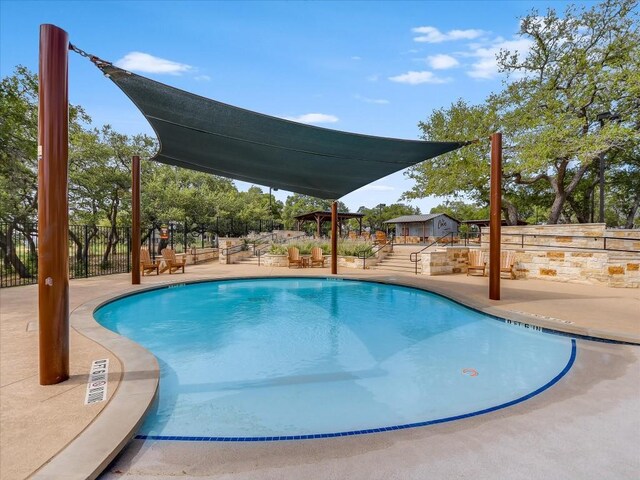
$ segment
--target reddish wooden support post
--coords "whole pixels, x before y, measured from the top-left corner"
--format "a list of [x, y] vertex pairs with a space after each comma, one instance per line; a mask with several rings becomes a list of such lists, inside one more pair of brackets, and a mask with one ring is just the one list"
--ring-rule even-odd
[[69, 42], [67, 32], [53, 25], [43, 24], [40, 28], [39, 86], [38, 157], [38, 295], [39, 317], [39, 380], [41, 385], [57, 384], [69, 378], [69, 318], [68, 177], [68, 56]]
[[337, 274], [337, 251], [338, 243], [337, 220], [338, 215], [337, 212], [337, 201], [333, 201], [331, 208], [331, 274]]
[[491, 137], [491, 165], [490, 188], [490, 246], [489, 269], [489, 298], [492, 300], [500, 300], [500, 268], [501, 246], [501, 189], [502, 137], [501, 133], [494, 133]]
[[[132, 284], [137, 285], [141, 283], [140, 258], [140, 177], [140, 156], [132, 156], [132, 233], [131, 237], [132, 247]], [[185, 251], [186, 253], [186, 244]]]

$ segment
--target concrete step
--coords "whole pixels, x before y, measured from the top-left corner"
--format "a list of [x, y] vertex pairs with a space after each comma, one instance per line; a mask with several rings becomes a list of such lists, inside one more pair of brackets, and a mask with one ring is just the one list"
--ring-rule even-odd
[[253, 256], [249, 257], [245, 257], [233, 263], [238, 263], [248, 265], [258, 265], [258, 257], [256, 256]]
[[[409, 273], [415, 274], [415, 264], [410, 261], [409, 255], [404, 253], [400, 254], [389, 254], [380, 262], [376, 265], [371, 268], [373, 269], [387, 271]], [[418, 265], [418, 272], [420, 272], [420, 265]]]
[[[385, 271], [403, 273], [411, 274], [415, 274], [415, 266], [405, 267], [401, 267], [387, 266], [380, 264], [370, 268], [380, 271]], [[420, 270], [417, 271], [420, 273]]]

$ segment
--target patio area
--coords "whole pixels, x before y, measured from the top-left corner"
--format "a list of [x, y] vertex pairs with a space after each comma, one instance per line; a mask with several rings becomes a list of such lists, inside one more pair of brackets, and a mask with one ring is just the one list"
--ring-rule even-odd
[[[440, 478], [635, 478], [640, 468], [640, 347], [579, 339], [577, 360], [569, 374], [548, 391], [516, 406], [472, 418], [422, 428], [345, 438], [245, 444], [233, 443], [131, 441], [104, 472], [103, 478], [144, 478], [204, 476], [219, 478], [355, 478]], [[58, 385], [43, 387], [38, 384], [37, 285], [0, 290], [1, 417], [0, 442], [1, 478], [83, 478], [110, 459], [103, 447], [120, 441], [102, 436], [100, 441], [85, 441], [100, 423], [114, 426], [131, 421], [130, 429], [135, 429], [135, 412], [147, 407], [135, 403], [136, 393], [129, 393], [130, 409], [113, 401], [133, 384], [152, 388], [158, 371], [115, 354], [117, 340], [104, 346], [71, 328], [71, 379]], [[488, 278], [459, 275], [428, 277], [409, 275], [382, 275], [380, 271], [341, 269], [340, 276], [415, 286], [437, 292], [480, 310], [519, 322], [579, 334], [640, 344], [640, 292], [636, 289], [621, 289], [530, 280], [502, 281], [502, 301], [487, 300]], [[70, 282], [72, 325], [83, 304], [160, 283], [219, 278], [263, 276], [329, 276], [329, 269], [291, 269], [210, 263], [187, 267], [187, 274], [144, 276], [141, 287], [131, 287], [129, 275], [123, 274], [74, 280]], [[109, 358], [108, 400], [91, 405], [83, 405], [92, 360]], [[134, 355], [137, 347], [128, 345]]]

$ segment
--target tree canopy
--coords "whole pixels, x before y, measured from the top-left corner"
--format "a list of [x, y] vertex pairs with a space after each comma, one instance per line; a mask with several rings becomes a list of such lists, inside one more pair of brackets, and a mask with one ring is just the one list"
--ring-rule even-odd
[[[634, 171], [627, 162], [637, 150], [640, 139], [640, 35], [638, 28], [637, 0], [607, 0], [590, 8], [569, 6], [561, 16], [552, 8], [542, 15], [535, 9], [521, 19], [519, 35], [531, 42], [529, 50], [522, 54], [516, 51], [501, 51], [497, 59], [500, 70], [507, 75], [504, 90], [490, 95], [481, 105], [470, 105], [460, 99], [449, 107], [434, 111], [426, 121], [419, 124], [426, 140], [455, 140], [486, 139], [494, 130], [504, 133], [503, 200], [507, 220], [512, 224], [523, 216], [522, 207], [532, 203], [523, 201], [531, 195], [548, 214], [548, 223], [585, 219], [584, 212], [577, 211], [581, 197], [593, 198], [599, 160], [603, 156], [610, 171], [622, 162], [622, 171]], [[455, 199], [461, 198], [484, 204], [488, 203], [489, 143], [482, 140], [476, 144], [411, 168], [407, 175], [417, 182], [404, 198], [421, 198], [427, 195], [439, 195]], [[608, 199], [610, 204], [618, 198], [611, 194]], [[608, 179], [609, 186], [616, 177]]]

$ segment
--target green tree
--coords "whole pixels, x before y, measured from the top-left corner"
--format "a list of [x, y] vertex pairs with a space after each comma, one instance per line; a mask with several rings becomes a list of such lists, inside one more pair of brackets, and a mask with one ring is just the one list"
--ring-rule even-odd
[[[499, 67], [510, 77], [503, 91], [490, 96], [482, 106], [471, 106], [460, 100], [449, 108], [436, 111], [420, 126], [426, 140], [457, 140], [484, 139], [493, 131], [504, 132], [503, 199], [506, 217], [511, 224], [517, 220], [519, 205], [531, 205], [522, 199], [531, 189], [548, 190], [554, 195], [548, 207], [548, 223], [558, 223], [566, 209], [566, 203], [602, 155], [610, 162], [617, 152], [632, 149], [640, 140], [640, 63], [637, 0], [608, 0], [590, 9], [569, 6], [561, 18], [552, 8], [542, 17], [535, 9], [521, 20], [520, 35], [532, 42], [526, 55], [503, 50], [498, 57]], [[409, 170], [408, 175], [417, 182], [404, 198], [417, 198], [428, 195], [441, 195], [455, 199], [461, 195], [480, 205], [488, 200], [489, 144], [483, 140], [478, 143], [418, 165]], [[604, 121], [599, 113], [615, 112], [620, 121]]]
[[401, 203], [396, 203], [389, 205], [383, 204], [379, 204], [375, 207], [369, 208], [362, 206], [358, 209], [358, 213], [364, 214], [363, 221], [363, 226], [370, 229], [371, 231], [380, 230], [386, 230], [384, 222], [391, 219], [406, 215], [416, 215], [420, 214], [420, 210], [418, 207], [414, 207]]
[[476, 204], [468, 203], [458, 200], [451, 201], [445, 201], [444, 203], [432, 208], [429, 213], [444, 213], [460, 221], [467, 220], [480, 220], [489, 218], [489, 210], [486, 204], [481, 206]]
[[[28, 271], [17, 253], [12, 241], [13, 232], [18, 231], [23, 233], [28, 245], [29, 255], [35, 257], [37, 253], [33, 238], [37, 216], [37, 191], [38, 183], [37, 174], [38, 80], [36, 75], [23, 66], [17, 66], [13, 74], [2, 79], [0, 83], [0, 222], [7, 224], [7, 235], [0, 234], [0, 247], [5, 265], [9, 265], [22, 277], [27, 277], [34, 273]], [[74, 142], [78, 134], [83, 131], [84, 125], [90, 120], [79, 106], [70, 105], [69, 116], [70, 141]]]
[[[131, 159], [134, 154], [146, 158], [150, 157], [155, 149], [155, 140], [145, 135], [128, 136], [115, 131], [107, 124], [101, 129], [88, 130], [78, 133], [70, 148], [70, 208], [73, 218], [95, 227], [99, 223], [104, 222], [110, 227], [106, 246], [101, 263], [104, 267], [108, 264], [111, 251], [120, 240], [117, 227], [123, 224], [130, 224], [131, 198]], [[72, 235], [72, 239], [78, 244], [78, 240]], [[98, 231], [94, 227], [92, 235]]]

